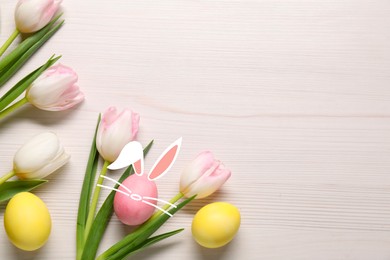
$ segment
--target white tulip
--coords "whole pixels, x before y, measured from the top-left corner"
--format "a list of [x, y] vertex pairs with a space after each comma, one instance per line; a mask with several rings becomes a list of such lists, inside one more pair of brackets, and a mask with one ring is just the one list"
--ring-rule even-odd
[[16, 153], [14, 157], [14, 174], [20, 179], [40, 179], [45, 177], [52, 173], [67, 163], [70, 159], [70, 155], [66, 154], [64, 148], [60, 143], [57, 135], [51, 132], [45, 132], [34, 137], [24, 144]]

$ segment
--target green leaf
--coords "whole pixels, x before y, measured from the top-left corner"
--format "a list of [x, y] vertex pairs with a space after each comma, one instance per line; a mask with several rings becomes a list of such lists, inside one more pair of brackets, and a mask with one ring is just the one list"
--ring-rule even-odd
[[1, 75], [6, 72], [3, 70], [8, 67], [18, 59], [35, 44], [41, 40], [48, 32], [52, 30], [52, 27], [62, 15], [63, 14], [59, 14], [59, 15], [55, 17], [44, 27], [40, 30], [30, 36], [23, 41], [12, 51], [6, 56], [2, 59], [0, 61], [0, 75]]
[[[62, 21], [54, 27], [52, 28], [45, 34], [31, 46], [25, 51], [15, 58], [9, 63], [7, 64], [8, 63], [1, 64], [7, 66], [1, 70], [0, 83], [0, 87], [4, 85], [18, 70], [43, 44], [63, 25], [64, 21]], [[5, 57], [8, 58], [8, 55]], [[34, 37], [35, 35], [31, 36]]]
[[183, 228], [169, 232], [165, 233], [149, 238], [142, 243], [141, 245], [136, 248], [132, 248], [127, 255], [128, 256], [134, 255], [135, 254], [154, 244], [163, 240], [179, 233], [183, 231], [185, 229]]
[[23, 41], [11, 52], [0, 61], [0, 71], [6, 67], [25, 52], [33, 45], [39, 41], [51, 28], [54, 24], [61, 16], [63, 14], [60, 14], [52, 19], [47, 25], [40, 30], [30, 36]]
[[38, 179], [36, 180], [25, 180], [9, 181], [5, 182], [1, 185], [0, 186], [0, 202], [2, 202], [8, 200], [14, 196], [16, 194], [20, 192], [29, 191], [47, 182], [47, 180]]
[[[112, 191], [107, 197], [104, 202], [97, 214], [93, 223], [84, 247], [84, 250], [81, 259], [85, 260], [94, 259], [96, 255], [99, 245], [105, 230], [112, 215], [113, 211], [113, 202], [115, 194], [115, 191]], [[130, 165], [126, 170], [119, 179], [118, 182], [122, 182], [129, 176], [133, 173], [133, 169]], [[144, 156], [146, 156], [153, 144], [153, 140], [144, 148]], [[114, 187], [118, 188], [119, 184]]]
[[37, 78], [48, 68], [54, 64], [57, 60], [61, 58], [61, 56], [56, 56], [58, 57], [51, 57], [46, 63], [29, 74], [21, 80], [13, 87], [6, 93], [0, 98], [0, 112], [10, 104], [26, 90], [36, 78]]
[[[123, 259], [130, 253], [135, 250], [141, 245], [157, 230], [170, 218], [167, 214], [162, 214], [157, 218], [147, 222], [115, 244], [96, 259], [102, 260], [103, 259], [108, 260], [112, 260]], [[191, 201], [196, 197], [194, 196], [189, 198], [188, 198], [177, 205], [177, 207], [169, 210], [169, 213], [174, 214]]]
[[101, 118], [99, 114], [96, 126], [93, 141], [91, 147], [88, 161], [85, 173], [84, 179], [80, 196], [78, 212], [76, 232], [77, 254], [77, 259], [80, 259], [84, 243], [84, 235], [85, 227], [89, 210], [89, 206], [91, 195], [94, 185], [94, 181], [96, 177], [97, 166], [99, 157], [96, 147], [96, 138], [98, 127]]

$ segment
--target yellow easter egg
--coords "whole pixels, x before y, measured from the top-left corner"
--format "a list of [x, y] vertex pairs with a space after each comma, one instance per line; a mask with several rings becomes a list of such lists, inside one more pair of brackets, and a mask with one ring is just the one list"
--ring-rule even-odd
[[33, 194], [28, 192], [21, 192], [14, 196], [9, 202], [5, 210], [4, 217], [4, 226], [9, 240], [17, 247], [26, 251], [32, 251], [40, 248], [45, 244], [50, 234], [51, 228], [51, 218], [48, 210], [44, 202], [40, 198]]
[[233, 204], [222, 202], [215, 202], [202, 207], [196, 214], [193, 219], [192, 226], [192, 234], [197, 243], [207, 248], [216, 248], [224, 246], [232, 240], [236, 234], [239, 228], [241, 219], [239, 210]]

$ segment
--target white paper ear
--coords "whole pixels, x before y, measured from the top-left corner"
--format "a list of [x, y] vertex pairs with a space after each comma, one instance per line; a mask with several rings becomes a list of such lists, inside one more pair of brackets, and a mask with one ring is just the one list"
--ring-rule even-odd
[[163, 152], [155, 163], [150, 172], [148, 176], [149, 181], [150, 180], [155, 180], [159, 178], [160, 178], [167, 173], [172, 166], [176, 159], [180, 149], [182, 141], [182, 138], [179, 138], [173, 143]]
[[137, 175], [142, 175], [144, 166], [143, 159], [143, 150], [142, 146], [139, 142], [135, 141], [132, 141], [125, 145], [123, 149], [121, 151], [117, 159], [107, 167], [107, 168], [111, 170], [115, 170], [127, 167], [133, 164], [133, 166], [134, 170]]

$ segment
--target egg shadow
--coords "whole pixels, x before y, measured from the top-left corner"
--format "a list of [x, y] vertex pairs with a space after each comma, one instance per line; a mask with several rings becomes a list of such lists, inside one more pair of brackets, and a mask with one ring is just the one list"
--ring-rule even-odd
[[208, 260], [213, 260], [228, 259], [227, 255], [228, 255], [231, 247], [231, 243], [229, 243], [226, 245], [222, 247], [218, 248], [206, 248], [201, 246], [195, 242], [194, 243], [193, 242], [195, 248], [196, 247], [194, 251], [196, 251], [198, 253], [199, 257], [199, 259]]
[[22, 260], [31, 260], [35, 259], [40, 260], [38, 259], [43, 259], [44, 254], [45, 256], [46, 247], [44, 246], [41, 248], [37, 250], [33, 251], [24, 251], [12, 245], [9, 245], [13, 247], [12, 251], [13, 251], [12, 255], [15, 256], [15, 259]]
[[114, 220], [119, 222], [120, 223], [119, 226], [119, 230], [121, 231], [122, 235], [122, 237], [126, 236], [135, 231], [139, 226], [132, 226], [126, 225], [120, 222], [120, 221], [117, 217], [113, 211], [112, 218], [113, 220], [114, 218]]

